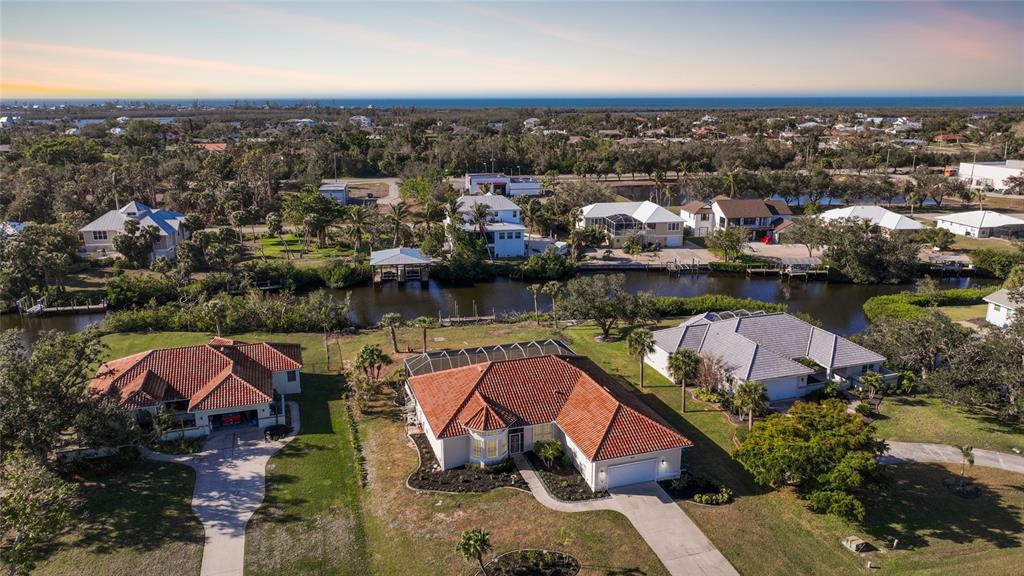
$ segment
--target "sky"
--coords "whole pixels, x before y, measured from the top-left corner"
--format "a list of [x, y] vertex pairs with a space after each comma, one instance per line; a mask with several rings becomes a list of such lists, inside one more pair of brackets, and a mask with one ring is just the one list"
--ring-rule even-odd
[[895, 2], [491, 2], [483, 3], [399, 2], [57, 2], [0, 0], [0, 98], [225, 98], [613, 96], [908, 95], [1024, 95], [1024, 5], [1021, 1], [953, 3], [933, 1]]

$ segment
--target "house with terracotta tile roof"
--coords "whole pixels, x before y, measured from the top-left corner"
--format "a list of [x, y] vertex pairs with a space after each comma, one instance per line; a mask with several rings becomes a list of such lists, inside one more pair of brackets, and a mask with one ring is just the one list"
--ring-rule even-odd
[[302, 353], [299, 344], [249, 343], [218, 337], [203, 345], [150, 350], [110, 361], [102, 365], [89, 386], [94, 392], [109, 395], [117, 401], [120, 407], [133, 413], [141, 423], [162, 408], [170, 411], [181, 428], [172, 434], [190, 437], [205, 435], [218, 428], [233, 425], [246, 425], [264, 427], [284, 422], [283, 396], [301, 392], [300, 371], [302, 367]]
[[[537, 347], [538, 355], [494, 357], [481, 361], [480, 357], [409, 377], [406, 388], [417, 423], [421, 426], [442, 469], [496, 463], [514, 454], [531, 450], [536, 442], [557, 439], [590, 487], [595, 491], [641, 482], [679, 477], [682, 449], [693, 445], [588, 358], [572, 354], [566, 347], [555, 352]], [[466, 360], [478, 351], [456, 351], [447, 357]], [[519, 349], [528, 351], [536, 342]]]

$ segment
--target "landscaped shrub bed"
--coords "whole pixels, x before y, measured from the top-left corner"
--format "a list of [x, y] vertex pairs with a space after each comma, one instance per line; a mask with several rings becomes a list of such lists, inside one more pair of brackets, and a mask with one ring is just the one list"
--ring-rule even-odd
[[496, 465], [484, 467], [470, 465], [449, 470], [441, 470], [427, 439], [424, 434], [412, 434], [412, 438], [420, 455], [420, 468], [408, 478], [408, 485], [415, 489], [446, 492], [475, 493], [485, 492], [502, 487], [511, 487], [528, 490], [528, 486], [510, 458]]
[[722, 505], [731, 502], [733, 495], [732, 490], [714, 481], [702, 477], [696, 476], [684, 471], [678, 479], [658, 481], [662, 488], [675, 500], [691, 500], [699, 504], [712, 505]]
[[552, 466], [548, 467], [532, 452], [527, 452], [526, 455], [549, 492], [555, 497], [564, 501], [577, 501], [608, 497], [607, 491], [594, 492], [587, 484], [582, 476], [570, 463], [564, 462], [561, 458], [554, 460]]
[[581, 565], [577, 559], [566, 553], [556, 551], [540, 550], [517, 550], [502, 555], [488, 563], [486, 567], [488, 576], [573, 576], [579, 573]]

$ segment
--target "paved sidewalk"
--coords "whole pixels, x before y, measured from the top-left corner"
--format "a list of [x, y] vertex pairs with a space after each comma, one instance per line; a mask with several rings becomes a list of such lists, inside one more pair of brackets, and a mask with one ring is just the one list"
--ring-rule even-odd
[[515, 462], [535, 497], [542, 504], [557, 511], [572, 512], [596, 510], [614, 510], [626, 516], [655, 553], [672, 576], [738, 576], [737, 572], [677, 504], [654, 481], [613, 489], [609, 498], [576, 502], [567, 502], [556, 499], [548, 492], [534, 469], [522, 455], [515, 455]]
[[297, 402], [288, 402], [294, 433], [277, 441], [265, 442], [262, 430], [251, 428], [220, 431], [210, 436], [200, 453], [182, 456], [146, 453], [150, 459], [188, 465], [197, 472], [192, 504], [193, 511], [204, 525], [205, 541], [200, 576], [242, 576], [244, 568], [245, 530], [250, 518], [263, 501], [265, 490], [265, 471], [268, 460], [298, 433], [300, 422]]
[[[960, 464], [962, 459], [960, 450], [953, 446], [938, 444], [887, 441], [889, 449], [878, 461], [884, 464], [915, 462], [940, 462], [956, 464]], [[1024, 474], [1024, 456], [974, 448], [973, 452], [975, 465], [994, 468]]]

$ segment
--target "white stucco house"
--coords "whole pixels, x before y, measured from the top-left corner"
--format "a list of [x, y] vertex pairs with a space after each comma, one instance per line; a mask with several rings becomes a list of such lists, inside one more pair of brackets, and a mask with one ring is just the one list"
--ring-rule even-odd
[[124, 225], [127, 220], [134, 219], [144, 228], [150, 225], [158, 229], [159, 237], [154, 245], [151, 260], [160, 257], [175, 259], [177, 246], [182, 242], [190, 238], [191, 234], [184, 226], [185, 215], [179, 212], [152, 208], [138, 201], [132, 201], [119, 209], [109, 211], [80, 229], [80, 235], [83, 241], [83, 250], [86, 255], [101, 257], [116, 255], [117, 251], [114, 247], [114, 238], [119, 234], [124, 233]]
[[[520, 207], [506, 197], [492, 194], [470, 196], [462, 196], [457, 201], [459, 214], [462, 218], [461, 226], [464, 231], [475, 236], [480, 235], [480, 227], [473, 219], [473, 211], [478, 204], [486, 205], [489, 210], [488, 218], [484, 225], [486, 232], [486, 242], [488, 250], [494, 258], [521, 258], [527, 255], [525, 241], [526, 229], [522, 221]], [[446, 227], [450, 222], [450, 217], [445, 218]]]
[[1024, 308], [1024, 304], [1012, 301], [1010, 297], [1009, 290], [1004, 288], [986, 296], [984, 300], [987, 304], [986, 321], [1000, 328], [1006, 329], [1013, 322], [1018, 315], [1020, 309]]
[[937, 227], [946, 229], [955, 234], [979, 238], [998, 237], [1017, 237], [1024, 236], [1024, 219], [996, 212], [985, 210], [977, 210], [966, 212], [942, 215], [935, 217]]
[[716, 219], [711, 205], [700, 200], [681, 205], [679, 215], [684, 221], [692, 236], [699, 237], [703, 237], [707, 236], [714, 230]]
[[885, 357], [832, 333], [785, 313], [733, 311], [717, 313], [706, 313], [689, 318], [678, 326], [653, 332], [655, 350], [644, 358], [646, 363], [671, 380], [667, 362], [670, 354], [681, 348], [686, 348], [700, 355], [720, 358], [725, 364], [735, 385], [742, 381], [757, 380], [763, 384], [770, 401], [798, 398], [833, 381], [843, 387], [857, 383], [862, 375], [872, 370], [888, 378], [897, 377], [883, 368]]
[[828, 210], [818, 215], [820, 219], [826, 222], [845, 219], [856, 219], [868, 222], [890, 234], [894, 233], [911, 232], [923, 229], [924, 225], [913, 219], [886, 209], [880, 206], [866, 205], [858, 205]]
[[976, 189], [986, 189], [1001, 193], [1008, 187], [1007, 178], [1024, 175], [1024, 160], [1006, 160], [993, 162], [961, 162], [959, 166], [958, 175], [969, 187]]
[[[492, 355], [481, 349], [425, 354], [426, 361], [412, 359], [420, 369], [412, 368], [406, 387], [416, 422], [420, 425], [442, 469], [497, 463], [513, 454], [531, 450], [537, 441], [558, 440], [589, 486], [596, 491], [642, 482], [679, 477], [682, 449], [693, 445], [633, 396], [623, 391], [617, 382], [586, 357], [574, 355], [565, 347], [553, 353], [524, 357], [511, 348], [499, 353], [496, 346]], [[539, 346], [535, 343], [524, 343], [519, 352]]]
[[167, 434], [165, 438], [202, 436], [222, 427], [237, 426], [250, 426], [262, 428], [284, 422], [284, 395], [301, 393], [302, 351], [298, 344], [248, 343], [218, 337], [203, 345], [151, 350], [110, 361], [102, 365], [89, 386], [94, 392], [111, 395], [124, 410], [131, 411], [140, 421], [162, 409], [170, 410], [179, 427]]
[[604, 230], [608, 234], [609, 245], [613, 248], [621, 248], [630, 237], [638, 237], [645, 244], [651, 244], [663, 247], [679, 247], [683, 245], [686, 223], [682, 217], [650, 201], [641, 202], [616, 202], [596, 203], [585, 206], [580, 210], [576, 228], [595, 227]]
[[497, 195], [513, 197], [520, 196], [539, 196], [542, 192], [542, 184], [540, 179], [533, 176], [509, 176], [502, 173], [466, 173], [464, 177], [464, 186], [465, 194], [472, 195], [491, 193]]

